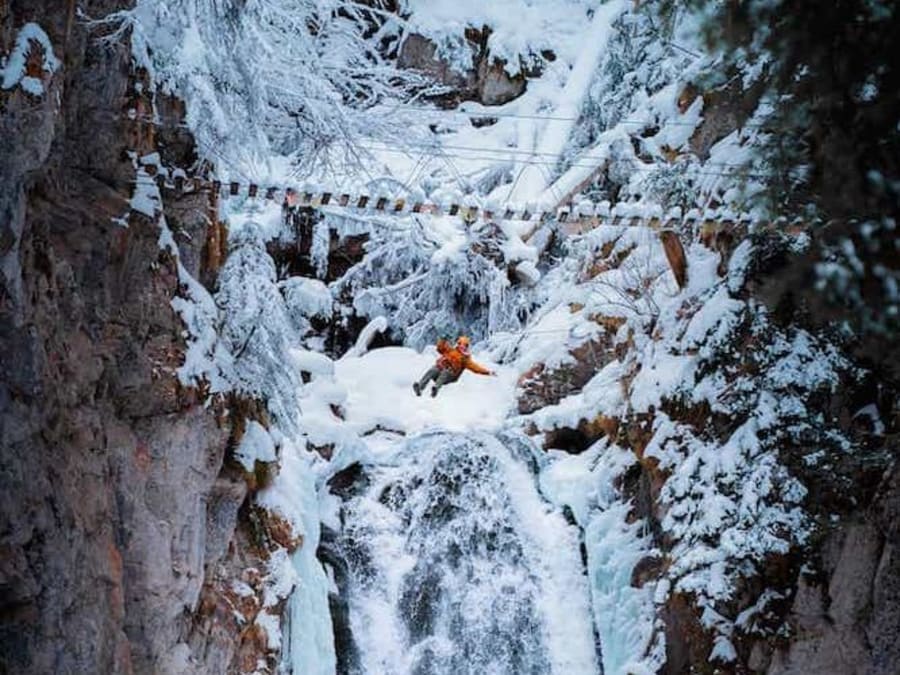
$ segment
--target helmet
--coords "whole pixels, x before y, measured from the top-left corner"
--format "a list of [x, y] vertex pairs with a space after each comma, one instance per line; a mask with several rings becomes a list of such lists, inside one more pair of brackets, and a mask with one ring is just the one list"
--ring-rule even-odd
[[470, 340], [467, 336], [463, 335], [463, 336], [458, 337], [456, 344], [457, 349], [461, 352], [465, 354], [469, 353], [470, 345]]

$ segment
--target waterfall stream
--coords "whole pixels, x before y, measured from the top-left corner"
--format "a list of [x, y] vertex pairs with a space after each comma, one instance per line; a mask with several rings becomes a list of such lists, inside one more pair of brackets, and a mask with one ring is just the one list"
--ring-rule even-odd
[[397, 449], [384, 463], [362, 467], [336, 491], [342, 498], [340, 531], [326, 533], [319, 557], [332, 568], [340, 593], [339, 608], [333, 603], [339, 672], [394, 675], [563, 673], [570, 675], [600, 672], [599, 649], [592, 624], [588, 585], [580, 550], [579, 531], [543, 499], [536, 488], [536, 460], [512, 442], [488, 434], [435, 432], [400, 442]]

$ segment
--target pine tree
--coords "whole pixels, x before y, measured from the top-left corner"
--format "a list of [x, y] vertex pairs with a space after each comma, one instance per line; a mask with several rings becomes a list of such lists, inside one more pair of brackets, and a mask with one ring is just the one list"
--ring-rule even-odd
[[250, 222], [232, 234], [229, 255], [219, 277], [219, 287], [215, 297], [223, 323], [218, 336], [233, 358], [226, 376], [233, 390], [265, 400], [270, 413], [283, 430], [293, 429], [299, 407], [297, 395], [301, 383], [295, 370], [286, 366], [290, 362], [289, 349], [296, 343], [296, 333], [276, 281], [275, 264], [267, 253], [260, 228]]

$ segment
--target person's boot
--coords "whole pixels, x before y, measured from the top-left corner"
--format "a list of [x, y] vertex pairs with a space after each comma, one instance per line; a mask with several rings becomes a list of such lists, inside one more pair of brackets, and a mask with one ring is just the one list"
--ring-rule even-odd
[[422, 393], [420, 384], [418, 382], [414, 382], [412, 386], [413, 386], [414, 391], [417, 396], [421, 396], [421, 392]]
[[435, 385], [433, 385], [431, 391], [431, 395], [433, 398], [437, 396], [438, 392], [438, 387]]

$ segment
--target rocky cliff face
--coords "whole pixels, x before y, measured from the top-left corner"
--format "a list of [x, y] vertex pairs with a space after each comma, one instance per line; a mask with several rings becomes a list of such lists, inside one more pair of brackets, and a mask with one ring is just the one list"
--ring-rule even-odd
[[[131, 4], [126, 0], [99, 0], [85, 3], [17, 0], [0, 4], [0, 53], [24, 55], [23, 78], [0, 91], [0, 484], [0, 673], [226, 672], [242, 669], [236, 651], [254, 670], [266, 653], [265, 635], [251, 635], [234, 616], [239, 609], [253, 625], [260, 579], [243, 578], [248, 567], [264, 568], [267, 544], [248, 534], [247, 480], [227, 460], [229, 444], [238, 441], [241, 413], [233, 400], [203, 407], [196, 392], [181, 386], [175, 372], [184, 358], [183, 325], [169, 303], [180, 289], [175, 255], [161, 247], [158, 219], [130, 209], [136, 178], [135, 158], [160, 151], [164, 162], [185, 166], [193, 152], [192, 140], [178, 126], [178, 102], [157, 101], [162, 125], [145, 123], [152, 105], [147, 78], [134, 70], [127, 33], [107, 40], [114, 26], [90, 26], [85, 17], [102, 18]], [[213, 281], [221, 248], [221, 227], [211, 219], [207, 195], [165, 192], [163, 200], [184, 267], [196, 278]], [[246, 582], [245, 607], [216, 612], [238, 580]]]
[[900, 509], [900, 473], [895, 469], [886, 475], [875, 497], [866, 508], [854, 514], [825, 538], [820, 549], [820, 574], [800, 579], [790, 609], [789, 621], [793, 631], [792, 640], [771, 654], [765, 646], [755, 647], [750, 664], [779, 675], [827, 672], [879, 674], [895, 673], [900, 661], [900, 556], [897, 549]]

